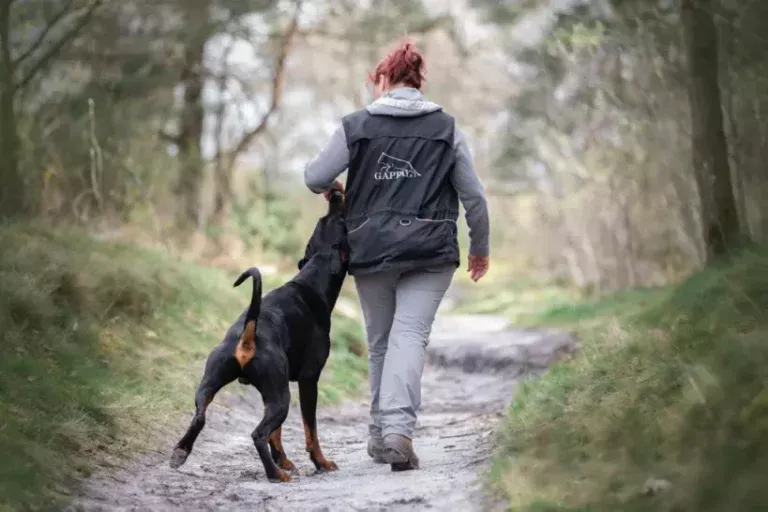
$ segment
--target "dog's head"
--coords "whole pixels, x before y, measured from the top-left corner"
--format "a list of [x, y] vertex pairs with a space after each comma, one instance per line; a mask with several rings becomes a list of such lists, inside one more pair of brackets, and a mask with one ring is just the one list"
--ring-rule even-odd
[[338, 274], [346, 272], [348, 256], [347, 233], [344, 215], [344, 196], [339, 190], [333, 190], [329, 198], [327, 214], [318, 220], [313, 233], [306, 247], [304, 257], [298, 262], [299, 271], [316, 255], [322, 254], [331, 256], [331, 273]]

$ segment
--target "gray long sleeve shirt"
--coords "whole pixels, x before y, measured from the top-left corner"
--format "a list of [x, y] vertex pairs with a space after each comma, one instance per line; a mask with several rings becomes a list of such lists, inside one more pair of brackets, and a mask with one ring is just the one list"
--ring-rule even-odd
[[[456, 159], [450, 179], [465, 210], [470, 239], [470, 255], [488, 256], [490, 231], [488, 206], [483, 187], [475, 171], [467, 142], [463, 133], [457, 128], [455, 132], [454, 148]], [[304, 173], [305, 184], [315, 193], [321, 193], [331, 188], [335, 179], [347, 169], [350, 156], [343, 127], [339, 127], [317, 157], [306, 166]], [[409, 117], [413, 117], [441, 109], [440, 105], [426, 100], [419, 90], [411, 88], [400, 88], [390, 91], [365, 108], [370, 114]]]

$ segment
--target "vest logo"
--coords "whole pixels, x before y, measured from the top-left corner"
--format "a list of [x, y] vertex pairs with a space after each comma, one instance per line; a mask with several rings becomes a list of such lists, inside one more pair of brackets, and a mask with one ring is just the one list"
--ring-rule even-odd
[[409, 161], [397, 158], [382, 152], [378, 160], [378, 164], [382, 167], [373, 175], [376, 180], [391, 180], [403, 178], [417, 178], [421, 176]]

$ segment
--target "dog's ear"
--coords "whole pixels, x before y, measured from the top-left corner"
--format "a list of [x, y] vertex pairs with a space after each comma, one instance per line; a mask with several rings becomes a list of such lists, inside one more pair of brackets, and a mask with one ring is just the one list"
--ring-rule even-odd
[[298, 263], [298, 269], [301, 270], [308, 260], [306, 257], [303, 257]]

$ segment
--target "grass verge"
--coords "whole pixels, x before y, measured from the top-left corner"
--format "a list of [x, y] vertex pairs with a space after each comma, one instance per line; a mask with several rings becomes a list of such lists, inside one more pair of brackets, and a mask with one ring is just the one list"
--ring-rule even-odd
[[[0, 431], [0, 510], [56, 508], [67, 500], [70, 479], [88, 475], [95, 460], [104, 460], [156, 445], [177, 427], [180, 413], [189, 413], [193, 390], [201, 376], [203, 360], [250, 299], [251, 285], [233, 289], [234, 277], [222, 271], [179, 262], [159, 253], [124, 245], [98, 242], [81, 233], [18, 225], [0, 226], [0, 330], [4, 339], [0, 363]], [[358, 322], [338, 315], [334, 316], [333, 350], [320, 387], [323, 401], [332, 403], [357, 390], [365, 377], [361, 329]], [[267, 289], [283, 280], [265, 279]]]
[[739, 511], [766, 510], [768, 500], [768, 328], [768, 249], [749, 249], [731, 261], [704, 270], [674, 288], [627, 292], [596, 302], [557, 307], [528, 318], [533, 323], [569, 325], [579, 333], [582, 343], [579, 355], [571, 361], [557, 365], [540, 379], [521, 384], [499, 435], [499, 448], [491, 475], [492, 486], [509, 500], [511, 509], [538, 511]]
[[563, 288], [563, 287], [519, 279], [515, 277], [495, 277], [491, 280], [474, 283], [460, 281], [469, 293], [455, 308], [456, 313], [471, 314], [494, 314], [507, 316], [514, 324], [535, 323], [539, 315], [560, 307], [566, 307], [581, 299], [581, 295], [576, 291]]

